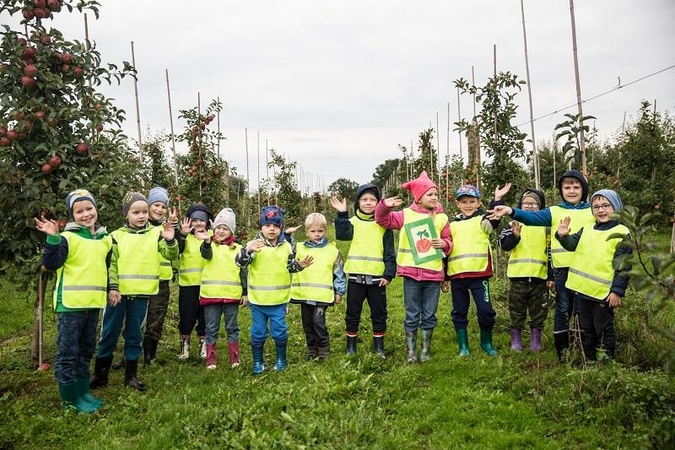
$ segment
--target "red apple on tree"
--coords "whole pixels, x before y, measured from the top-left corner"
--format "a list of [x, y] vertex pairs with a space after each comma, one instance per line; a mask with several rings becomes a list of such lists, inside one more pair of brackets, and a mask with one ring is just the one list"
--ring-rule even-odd
[[28, 76], [24, 76], [21, 78], [21, 82], [22, 86], [26, 87], [30, 87], [28, 88], [35, 86], [36, 82], [37, 81], [33, 78]]
[[6, 133], [6, 137], [11, 141], [15, 140], [18, 138], [18, 134], [15, 130], [11, 129], [13, 130], [8, 130]]
[[55, 12], [59, 12], [61, 9], [61, 2], [58, 0], [48, 0], [47, 3], [48, 7], [53, 11]]
[[63, 63], [68, 65], [72, 63], [73, 58], [71, 54], [67, 53], [63, 53], [60, 57], [62, 62]]
[[34, 77], [37, 75], [38, 71], [36, 66], [32, 64], [30, 64], [25, 66], [23, 71], [24, 75], [30, 77]]
[[48, 164], [55, 169], [60, 167], [62, 160], [60, 156], [58, 155], [52, 155], [48, 161]]
[[35, 116], [38, 120], [43, 121], [45, 120], [46, 116], [46, 112], [41, 110], [40, 110], [35, 113]]
[[87, 153], [89, 149], [89, 146], [85, 143], [82, 142], [77, 144], [75, 149], [78, 154], [83, 155]]
[[100, 124], [96, 126], [96, 130], [97, 132], [101, 132], [105, 129], [104, 128], [103, 124]]
[[23, 9], [22, 12], [22, 14], [25, 20], [29, 21], [33, 19], [34, 19], [35, 16], [32, 9]]
[[41, 167], [41, 171], [46, 174], [50, 174], [52, 172], [53, 168], [49, 163], [44, 163]]
[[11, 145], [11, 142], [9, 138], [2, 136], [4, 137], [0, 137], [0, 147], [7, 147]]
[[73, 72], [74, 76], [78, 78], [82, 77], [84, 73], [84, 69], [81, 67], [80, 66], [76, 66], [73, 70]]
[[35, 8], [42, 8], [44, 9], [46, 5], [46, 0], [34, 0], [33, 3]]
[[47, 17], [48, 13], [45, 9], [41, 8], [34, 8], [33, 11], [33, 15], [34, 13], [35, 17], [41, 19]]

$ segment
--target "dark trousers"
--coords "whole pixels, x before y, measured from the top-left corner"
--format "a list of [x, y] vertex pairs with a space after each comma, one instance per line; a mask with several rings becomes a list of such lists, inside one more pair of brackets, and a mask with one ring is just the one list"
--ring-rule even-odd
[[545, 280], [536, 278], [531, 279], [525, 278], [512, 278], [510, 286], [509, 305], [509, 310], [511, 322], [511, 328], [521, 330], [525, 328], [526, 319], [528, 312], [530, 317], [529, 326], [536, 329], [543, 330], [548, 311], [549, 293]]
[[301, 305], [301, 314], [303, 329], [305, 333], [307, 346], [312, 347], [316, 346], [325, 347], [329, 346], [329, 335], [326, 323], [326, 318], [327, 304], [322, 304], [314, 305], [303, 303]]
[[579, 313], [579, 305], [577, 297], [574, 292], [565, 286], [568, 276], [569, 268], [559, 268], [554, 270], [554, 277], [556, 292], [556, 296], [554, 322], [554, 333], [567, 333], [569, 330], [569, 321], [573, 312], [578, 315]]
[[199, 296], [200, 286], [181, 286], [179, 290], [179, 323], [178, 327], [180, 335], [190, 335], [195, 327], [196, 323], [196, 332], [199, 337], [204, 337], [206, 328], [205, 321], [204, 310], [199, 301]]
[[109, 304], [105, 306], [101, 330], [101, 338], [99, 342], [97, 357], [102, 358], [107, 358], [112, 357], [120, 335], [123, 323], [125, 325], [124, 338], [124, 357], [129, 361], [134, 361], [138, 360], [142, 352], [142, 324], [146, 316], [148, 304], [148, 297], [136, 297], [123, 295], [119, 304], [113, 307]]
[[489, 282], [488, 278], [480, 277], [482, 278], [463, 278], [451, 280], [451, 289], [453, 308], [451, 314], [455, 330], [466, 329], [468, 325], [468, 314], [470, 302], [470, 295], [473, 296], [477, 311], [478, 322], [481, 329], [493, 329], [496, 314], [490, 302]]
[[386, 287], [384, 286], [357, 283], [353, 281], [349, 281], [347, 291], [347, 303], [345, 320], [346, 326], [346, 332], [349, 334], [358, 334], [359, 327], [364, 300], [367, 299], [370, 311], [373, 333], [377, 333], [382, 334], [386, 332], [387, 309], [386, 298]]
[[90, 365], [96, 346], [96, 335], [100, 309], [92, 309], [85, 311], [78, 311], [58, 313], [57, 351], [55, 360], [54, 375], [57, 382], [64, 384], [71, 384], [79, 378], [88, 378]]
[[582, 332], [582, 340], [584, 352], [587, 359], [596, 361], [598, 349], [604, 349], [607, 355], [612, 358], [615, 354], [616, 342], [616, 335], [614, 327], [614, 309], [609, 307], [608, 302], [604, 301], [603, 302], [587, 299], [582, 296], [578, 296], [580, 305], [580, 321]]
[[146, 318], [145, 331], [144, 337], [157, 342], [161, 339], [163, 331], [163, 327], [168, 306], [170, 293], [168, 280], [162, 280], [159, 284], [159, 290], [157, 294], [149, 297], [148, 310]]

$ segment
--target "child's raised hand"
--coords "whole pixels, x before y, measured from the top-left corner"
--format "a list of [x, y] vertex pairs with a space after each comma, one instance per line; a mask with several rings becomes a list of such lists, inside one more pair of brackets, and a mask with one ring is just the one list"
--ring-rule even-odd
[[313, 263], [313, 257], [309, 255], [307, 255], [304, 259], [300, 260], [297, 260], [299, 266], [303, 268], [303, 269], [309, 266]]
[[494, 196], [494, 200], [498, 201], [502, 199], [509, 192], [512, 185], [510, 182], [504, 185], [504, 186], [500, 188], [499, 184], [495, 189]]
[[561, 220], [559, 225], [558, 226], [557, 233], [559, 237], [565, 237], [569, 234], [570, 230], [569, 225], [572, 219], [568, 216]]
[[207, 231], [201, 231], [199, 232], [195, 232], [194, 235], [198, 240], [207, 241], [211, 242], [210, 241], [210, 237]]
[[41, 218], [34, 218], [36, 227], [37, 230], [45, 233], [49, 235], [59, 235], [59, 227], [56, 221], [52, 219], [52, 220], [45, 219], [43, 215]]
[[190, 218], [186, 217], [184, 217], [181, 223], [180, 230], [181, 234], [185, 236], [187, 236], [192, 230], [191, 222]]
[[175, 237], [175, 228], [173, 224], [169, 221], [168, 220], [163, 224], [163, 228], [161, 234], [163, 238], [167, 241], [172, 241]]
[[497, 205], [491, 210], [487, 211], [486, 219], [491, 220], [497, 220], [506, 215], [513, 215], [513, 210], [511, 207], [503, 205]]
[[174, 228], [178, 221], [178, 217], [176, 208], [175, 207], [171, 210], [170, 210], [168, 218], [167, 217], [166, 223], [167, 223], [171, 224]]
[[249, 241], [246, 245], [246, 249], [249, 254], [257, 252], [265, 246], [264, 240], [262, 239], [256, 239]]
[[331, 196], [330, 201], [331, 206], [339, 212], [347, 212], [347, 208], [346, 197], [341, 200], [336, 196]]
[[522, 226], [521, 223], [520, 223], [516, 221], [512, 221], [510, 224], [510, 226], [512, 233], [515, 237], [519, 237], [521, 233]]
[[399, 197], [390, 197], [384, 199], [384, 205], [388, 208], [392, 209], [403, 205], [403, 200]]
[[296, 232], [298, 229], [302, 227], [302, 225], [297, 225], [299, 226], [291, 227], [287, 227], [284, 229], [284, 233], [288, 234], [292, 234]]

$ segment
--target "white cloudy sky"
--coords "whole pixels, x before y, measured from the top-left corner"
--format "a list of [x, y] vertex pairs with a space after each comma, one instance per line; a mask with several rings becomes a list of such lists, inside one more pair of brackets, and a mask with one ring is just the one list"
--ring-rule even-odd
[[[361, 182], [369, 181], [378, 163], [401, 156], [397, 144], [410, 145], [421, 131], [439, 122], [441, 155], [447, 150], [448, 102], [451, 122], [457, 121], [458, 109], [453, 80], [463, 77], [470, 80], [473, 66], [477, 85], [482, 86], [493, 72], [493, 44], [497, 47], [497, 71], [510, 71], [526, 79], [520, 0], [383, 0], [303, 1], [103, 0], [99, 21], [89, 14], [89, 32], [105, 62], [131, 61], [130, 42], [134, 40], [142, 129], [169, 130], [165, 69], [169, 70], [175, 128], [182, 129], [177, 110], [195, 108], [199, 92], [203, 106], [218, 96], [222, 102], [221, 129], [227, 139], [221, 145], [221, 155], [246, 176], [245, 126], [248, 130], [250, 184], [266, 171], [258, 165], [258, 134], [263, 165], [266, 143], [300, 164], [312, 189], [319, 189], [342, 177]], [[620, 79], [624, 87], [584, 104], [584, 113], [597, 116], [596, 127], [608, 138], [620, 128], [625, 115], [634, 119], [642, 100], [655, 101], [660, 112], [675, 110], [675, 0], [576, 0], [575, 9], [582, 98], [590, 98], [613, 89]], [[551, 141], [554, 125], [564, 120], [562, 113], [576, 113], [576, 108], [563, 109], [576, 103], [569, 0], [524, 0], [533, 96], [536, 139]], [[105, 91], [128, 113], [127, 134], [136, 137], [136, 118], [133, 81], [125, 81], [122, 86]], [[83, 17], [60, 13], [53, 24], [71, 38], [84, 37]], [[523, 89], [517, 122], [529, 134], [527, 92]], [[450, 153], [459, 153], [459, 135], [450, 131]], [[460, 106], [464, 118], [473, 110], [471, 99], [466, 95]]]

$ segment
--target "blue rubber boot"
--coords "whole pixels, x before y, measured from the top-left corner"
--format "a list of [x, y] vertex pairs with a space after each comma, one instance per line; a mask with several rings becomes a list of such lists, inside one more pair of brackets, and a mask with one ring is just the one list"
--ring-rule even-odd
[[85, 413], [89, 414], [95, 412], [98, 408], [92, 404], [83, 400], [79, 392], [79, 387], [77, 381], [68, 384], [58, 383], [63, 408], [75, 408], [80, 413]]
[[457, 336], [459, 347], [459, 357], [466, 357], [470, 355], [468, 341], [467, 329], [459, 329], [455, 331]]
[[253, 375], [259, 375], [263, 373], [265, 369], [263, 358], [264, 342], [260, 343], [252, 342], [251, 346], [253, 359]]
[[284, 371], [287, 367], [287, 340], [279, 340], [275, 341], [276, 349], [276, 362], [274, 366], [274, 371]]

